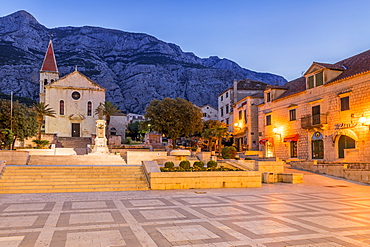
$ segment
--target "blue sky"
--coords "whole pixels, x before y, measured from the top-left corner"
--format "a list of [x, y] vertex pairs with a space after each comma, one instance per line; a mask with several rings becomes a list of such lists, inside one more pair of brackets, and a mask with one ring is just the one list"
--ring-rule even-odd
[[320, 0], [303, 1], [299, 0], [185, 0], [107, 0], [96, 1], [78, 0], [51, 1], [41, 0], [0, 0], [0, 16], [4, 16], [19, 10], [25, 10], [32, 14], [39, 22], [49, 28], [64, 26], [80, 26], [89, 25], [117, 29], [125, 31], [146, 33], [154, 36], [161, 40], [177, 44], [185, 51], [190, 51], [201, 57], [207, 57], [215, 55], [233, 60], [243, 67], [260, 72], [269, 72], [281, 75], [290, 80], [297, 78], [310, 66], [313, 61], [332, 63], [370, 49], [370, 1], [364, 0]]

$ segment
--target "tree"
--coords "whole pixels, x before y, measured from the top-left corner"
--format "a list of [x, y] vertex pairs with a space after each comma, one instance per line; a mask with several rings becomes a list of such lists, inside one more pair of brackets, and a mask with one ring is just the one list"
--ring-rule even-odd
[[187, 137], [193, 134], [202, 130], [202, 114], [199, 108], [195, 106], [190, 102], [184, 99], [180, 98], [173, 99], [171, 98], [165, 98], [162, 100], [158, 100], [156, 99], [152, 100], [146, 108], [146, 112], [145, 117], [151, 125], [151, 129], [167, 136], [172, 140], [174, 149], [176, 146], [176, 139], [183, 136]]
[[45, 104], [45, 102], [38, 102], [32, 105], [32, 111], [36, 113], [38, 125], [38, 129], [37, 140], [41, 141], [41, 132], [42, 126], [44, 123], [44, 117], [51, 117], [55, 118], [55, 115], [56, 113], [54, 109], [50, 108], [48, 104]]
[[32, 137], [37, 133], [38, 125], [36, 117], [36, 112], [30, 111], [28, 107], [22, 104], [17, 101], [13, 102], [13, 113], [11, 118], [11, 102], [8, 100], [0, 100], [0, 129], [11, 129], [14, 135], [13, 144], [17, 138], [22, 141], [27, 138]]
[[8, 129], [0, 129], [0, 149], [3, 149], [7, 147], [10, 147], [13, 142], [14, 136], [12, 131]]
[[208, 147], [211, 152], [212, 150], [212, 145], [215, 141], [216, 143], [214, 144], [218, 145], [218, 149], [219, 153], [221, 151], [221, 147], [222, 139], [226, 137], [228, 137], [229, 133], [228, 132], [228, 128], [226, 124], [221, 122], [217, 120], [209, 120], [204, 123], [204, 128], [202, 133], [202, 137], [207, 140], [208, 140]]

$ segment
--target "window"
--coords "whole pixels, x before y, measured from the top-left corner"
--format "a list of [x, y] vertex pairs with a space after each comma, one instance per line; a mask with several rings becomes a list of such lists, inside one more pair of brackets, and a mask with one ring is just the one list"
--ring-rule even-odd
[[247, 110], [245, 110], [244, 113], [245, 123], [249, 122], [248, 121], [247, 114]]
[[296, 120], [296, 109], [291, 109], [289, 112], [290, 121], [292, 121]]
[[229, 105], [226, 105], [225, 108], [225, 113], [228, 114], [229, 112]]
[[75, 91], [74, 91], [71, 96], [74, 100], [76, 100], [80, 99], [81, 96], [79, 92]]
[[220, 108], [220, 116], [223, 117], [224, 113], [223, 112], [223, 108]]
[[239, 120], [241, 120], [243, 116], [243, 111], [241, 110], [239, 110]]
[[228, 98], [228, 92], [226, 92], [225, 98]]
[[221, 95], [221, 101], [223, 101], [223, 95]]
[[323, 85], [323, 73], [322, 71], [318, 73], [315, 75], [316, 84], [316, 87], [322, 85]]
[[228, 126], [229, 122], [229, 118], [226, 119], [226, 123]]
[[340, 99], [341, 107], [341, 111], [345, 111], [350, 109], [349, 104], [349, 96], [341, 98]]
[[271, 101], [271, 94], [269, 91], [266, 96], [266, 101], [269, 102]]
[[110, 135], [116, 135], [116, 131], [117, 133], [116, 128], [112, 127], [110, 130]]
[[312, 107], [312, 125], [320, 124], [321, 123], [320, 118], [320, 105]]
[[323, 85], [324, 83], [323, 71], [320, 72], [314, 75], [312, 75], [308, 77], [307, 78], [307, 88], [309, 89], [319, 86]]
[[48, 84], [48, 80], [46, 79], [44, 79], [44, 85], [47, 85]]
[[59, 109], [59, 113], [60, 115], [64, 115], [64, 106], [65, 108], [64, 101], [62, 100], [60, 100]]
[[290, 144], [290, 154], [291, 158], [296, 158], [297, 156], [297, 141], [291, 141]]
[[271, 115], [266, 115], [266, 126], [271, 125]]
[[207, 117], [207, 113], [203, 113], [203, 117]]
[[314, 76], [309, 76], [307, 80], [308, 80], [307, 83], [308, 89], [310, 89], [314, 87]]
[[92, 102], [89, 101], [87, 104], [87, 116], [92, 116]]

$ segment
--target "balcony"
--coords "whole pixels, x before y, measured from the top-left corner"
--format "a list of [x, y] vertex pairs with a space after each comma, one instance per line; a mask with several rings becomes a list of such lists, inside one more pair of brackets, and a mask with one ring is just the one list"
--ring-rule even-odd
[[324, 129], [327, 125], [327, 114], [318, 114], [314, 115], [308, 115], [301, 118], [301, 128], [304, 129], [308, 129], [319, 128]]

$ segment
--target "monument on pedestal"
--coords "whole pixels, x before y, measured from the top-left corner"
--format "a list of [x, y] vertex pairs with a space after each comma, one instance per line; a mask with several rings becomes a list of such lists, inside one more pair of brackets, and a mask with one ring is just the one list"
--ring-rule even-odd
[[101, 103], [98, 108], [98, 120], [96, 120], [96, 132], [97, 134], [95, 139], [95, 143], [94, 147], [92, 151], [92, 154], [109, 154], [109, 150], [107, 144], [107, 139], [105, 135], [106, 127], [106, 122], [103, 118], [103, 107]]

